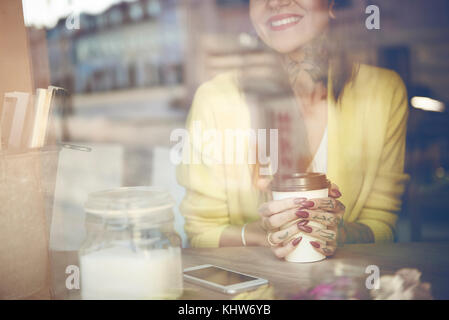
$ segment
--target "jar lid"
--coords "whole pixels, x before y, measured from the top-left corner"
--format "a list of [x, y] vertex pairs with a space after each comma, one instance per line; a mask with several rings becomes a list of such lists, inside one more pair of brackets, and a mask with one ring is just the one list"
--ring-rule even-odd
[[329, 187], [330, 183], [325, 174], [323, 173], [295, 173], [293, 174], [288, 174], [277, 176], [274, 179], [272, 185], [272, 191], [284, 192], [307, 191], [324, 189]]
[[114, 189], [96, 192], [89, 194], [87, 202], [85, 204], [85, 209], [86, 213], [105, 219], [128, 219], [133, 220], [148, 217], [156, 218], [159, 222], [162, 220], [167, 221], [173, 219], [173, 214], [171, 210], [168, 214], [166, 210], [174, 206], [174, 201], [168, 192], [162, 188], [156, 187], [123, 187]]

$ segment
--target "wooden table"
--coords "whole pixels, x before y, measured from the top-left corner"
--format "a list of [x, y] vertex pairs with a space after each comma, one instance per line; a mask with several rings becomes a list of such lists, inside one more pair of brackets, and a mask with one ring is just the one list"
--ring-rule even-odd
[[[422, 281], [430, 282], [432, 286], [432, 293], [435, 299], [449, 299], [449, 243], [397, 243], [395, 244], [380, 244], [348, 245], [339, 249], [334, 257], [317, 263], [303, 264], [291, 263], [279, 260], [275, 257], [268, 248], [248, 247], [209, 249], [183, 249], [183, 268], [204, 264], [213, 264], [264, 278], [268, 280], [273, 290], [274, 297], [278, 299], [286, 299], [303, 288], [307, 288], [314, 284], [340, 276], [348, 276], [364, 282], [368, 274], [364, 273], [368, 265], [378, 265], [381, 275], [392, 274], [402, 268], [418, 268], [422, 273]], [[67, 265], [73, 264], [77, 265], [77, 252], [53, 252], [54, 284], [56, 299], [79, 299], [79, 290], [66, 290], [65, 285], [65, 280], [67, 276], [64, 271]], [[185, 295], [181, 298], [198, 300], [217, 299], [230, 299], [234, 297], [223, 294], [185, 282]]]

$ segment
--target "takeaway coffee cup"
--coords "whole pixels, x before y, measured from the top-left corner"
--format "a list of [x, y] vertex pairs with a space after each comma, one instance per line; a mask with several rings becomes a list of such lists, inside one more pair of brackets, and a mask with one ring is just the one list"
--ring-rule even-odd
[[[328, 197], [328, 192], [330, 184], [325, 174], [319, 173], [296, 173], [298, 174], [285, 175], [275, 178], [272, 184], [272, 190], [273, 200], [280, 200], [288, 198], [304, 198], [311, 199]], [[311, 246], [310, 241], [316, 241], [320, 242], [324, 245], [325, 243], [302, 232], [297, 235], [303, 237], [302, 241], [299, 244], [285, 259], [290, 262], [306, 263], [320, 261], [326, 258], [324, 255], [318, 252]], [[322, 224], [312, 221], [311, 220], [307, 225], [314, 227], [326, 228]]]

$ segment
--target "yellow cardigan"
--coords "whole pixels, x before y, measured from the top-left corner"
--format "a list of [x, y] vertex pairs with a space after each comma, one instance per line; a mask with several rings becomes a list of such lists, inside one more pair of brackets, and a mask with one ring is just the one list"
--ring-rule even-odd
[[[367, 225], [373, 231], [376, 242], [394, 242], [394, 234], [398, 211], [401, 207], [401, 199], [408, 176], [403, 172], [405, 148], [406, 125], [408, 113], [408, 107], [406, 89], [400, 77], [393, 71], [361, 64], [359, 70], [352, 84], [347, 86], [337, 106], [331, 90], [331, 80], [328, 86], [328, 178], [339, 187], [343, 195], [341, 201], [346, 205], [345, 222], [357, 222]], [[186, 188], [186, 195], [182, 202], [180, 209], [185, 218], [185, 230], [193, 247], [218, 247], [221, 234], [228, 225], [239, 225], [259, 219], [257, 209], [261, 201], [261, 196], [252, 183], [252, 167], [247, 165], [234, 165], [203, 163], [201, 164], [180, 164], [177, 168], [178, 182]], [[187, 129], [190, 134], [190, 144], [194, 141], [193, 124], [201, 123], [201, 129], [250, 129], [250, 112], [238, 84], [238, 73], [225, 73], [201, 85], [197, 91], [187, 121]]]

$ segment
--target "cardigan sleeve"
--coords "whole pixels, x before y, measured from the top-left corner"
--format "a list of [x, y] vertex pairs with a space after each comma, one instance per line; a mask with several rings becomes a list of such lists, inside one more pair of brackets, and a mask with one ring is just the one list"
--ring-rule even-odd
[[375, 238], [375, 242], [390, 242], [394, 241], [397, 215], [401, 208], [401, 198], [404, 191], [405, 184], [409, 178], [407, 174], [404, 174], [404, 164], [406, 137], [406, 130], [408, 114], [408, 99], [405, 85], [397, 73], [392, 72], [393, 89], [391, 99], [391, 103], [385, 137], [377, 174], [370, 193], [359, 217], [356, 222], [367, 225], [372, 231]]
[[222, 95], [212, 83], [204, 83], [196, 92], [186, 125], [189, 139], [185, 143], [183, 149], [183, 162], [177, 168], [177, 180], [186, 190], [186, 194], [180, 206], [180, 210], [185, 218], [185, 230], [192, 247], [219, 247], [219, 243], [222, 232], [230, 223], [227, 202], [225, 177], [223, 165], [216, 161], [208, 161], [206, 148], [210, 147], [210, 141], [204, 141], [201, 133], [209, 129], [217, 129], [217, 120], [214, 115], [214, 104], [218, 103]]

